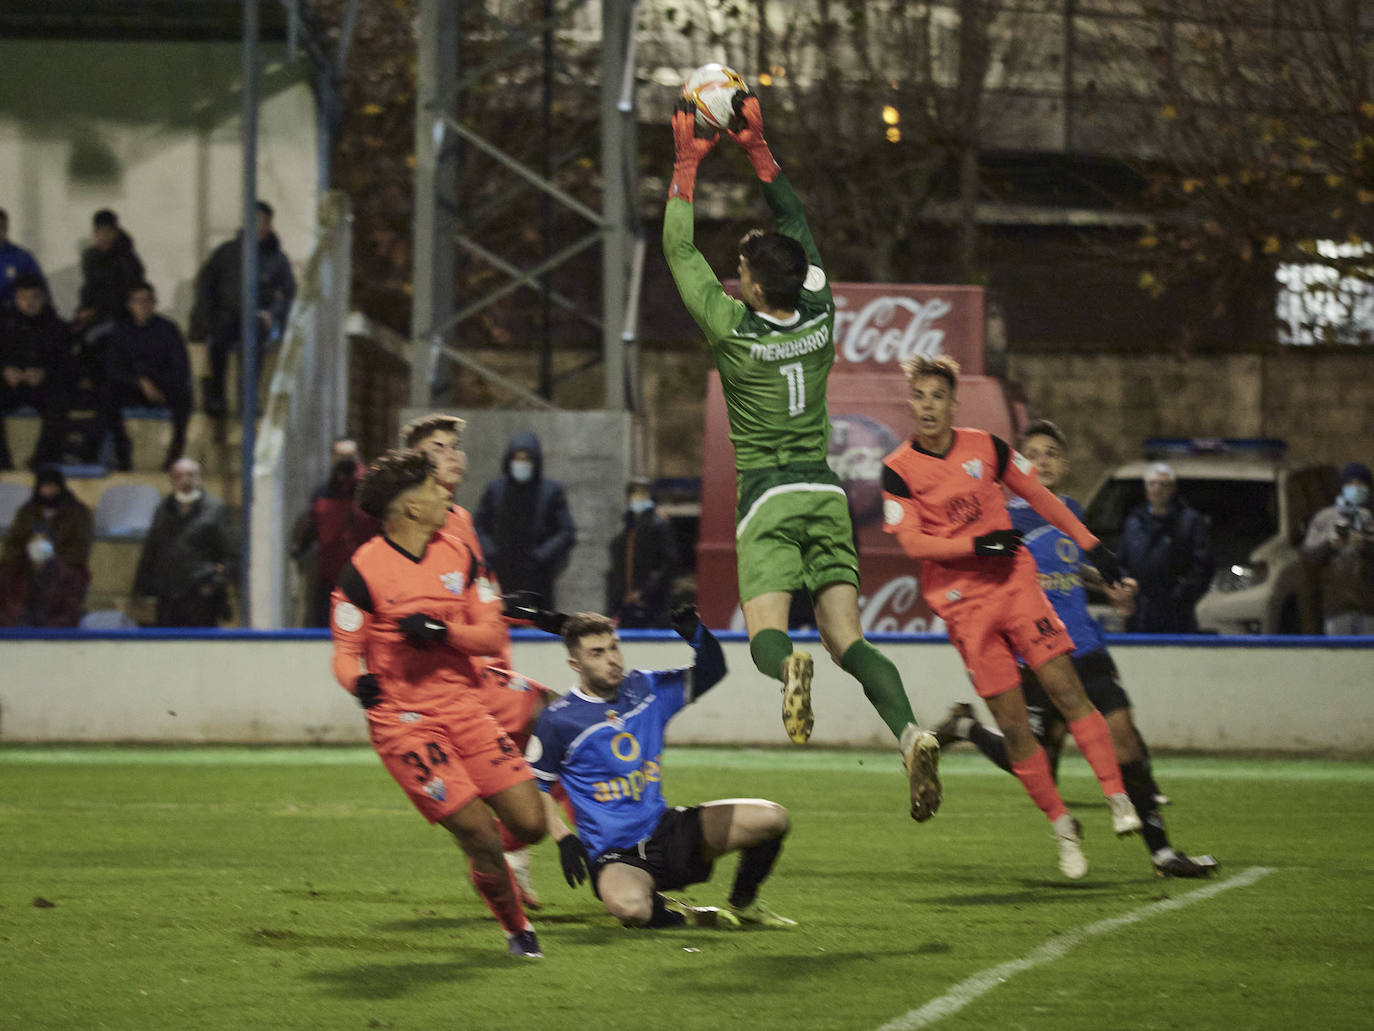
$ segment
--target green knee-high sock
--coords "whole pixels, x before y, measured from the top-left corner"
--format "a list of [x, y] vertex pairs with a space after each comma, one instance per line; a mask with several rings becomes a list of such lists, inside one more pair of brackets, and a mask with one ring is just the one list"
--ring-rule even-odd
[[792, 643], [784, 631], [769, 628], [761, 630], [750, 639], [750, 653], [756, 667], [764, 675], [777, 680], [782, 680], [782, 663], [793, 650]]
[[841, 659], [841, 668], [859, 680], [869, 701], [899, 741], [906, 726], [915, 723], [914, 715], [897, 669], [893, 663], [869, 643], [861, 638], [848, 648]]

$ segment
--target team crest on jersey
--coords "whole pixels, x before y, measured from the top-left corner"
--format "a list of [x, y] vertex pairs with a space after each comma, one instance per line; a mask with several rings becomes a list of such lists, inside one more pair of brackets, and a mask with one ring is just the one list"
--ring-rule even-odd
[[618, 730], [624, 728], [624, 722], [621, 718], [619, 713], [613, 710], [608, 709], [604, 715], [604, 721], [612, 727]]
[[436, 776], [428, 782], [423, 785], [422, 792], [432, 799], [438, 802], [444, 802], [447, 796], [446, 787], [442, 779]]
[[974, 458], [962, 464], [963, 470], [971, 477], [975, 479], [982, 479], [983, 466], [980, 459]]
[[466, 581], [464, 573], [460, 571], [454, 571], [441, 575], [440, 580], [445, 588], [455, 595], [461, 595], [465, 586]]
[[400, 722], [409, 724], [421, 722], [424, 718], [421, 714], [411, 711], [407, 711], [399, 714], [398, 719]]

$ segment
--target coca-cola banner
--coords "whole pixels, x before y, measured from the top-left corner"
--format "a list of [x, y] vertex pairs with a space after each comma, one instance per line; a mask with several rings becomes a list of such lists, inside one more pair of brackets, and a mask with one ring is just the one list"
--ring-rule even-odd
[[837, 367], [895, 365], [912, 356], [948, 354], [959, 362], [962, 373], [981, 374], [984, 370], [984, 289], [979, 286], [945, 286], [898, 284], [831, 283], [836, 306], [835, 339]]

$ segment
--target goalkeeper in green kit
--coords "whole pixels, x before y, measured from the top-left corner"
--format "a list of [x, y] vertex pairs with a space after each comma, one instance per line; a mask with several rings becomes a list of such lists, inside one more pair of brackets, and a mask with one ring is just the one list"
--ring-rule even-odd
[[845, 492], [826, 462], [830, 427], [826, 396], [829, 372], [834, 362], [832, 294], [801, 205], [764, 141], [760, 104], [754, 94], [737, 91], [731, 136], [748, 154], [780, 231], [752, 230], [741, 239], [738, 271], [742, 301], [728, 296], [694, 242], [693, 191], [698, 165], [720, 138], [697, 136], [694, 106], [684, 99], [672, 117], [676, 159], [664, 219], [663, 249], [685, 306], [706, 335], [724, 389], [737, 472], [736, 545], [740, 593], [753, 661], [762, 674], [782, 681], [784, 727], [794, 743], [805, 743], [814, 725], [810, 700], [813, 661], [807, 652], [795, 650], [786, 632], [792, 592], [803, 587], [810, 592], [822, 641], [836, 664], [859, 680], [868, 699], [897, 738], [910, 783], [911, 816], [918, 821], [928, 820], [940, 806], [939, 747], [933, 735], [918, 728], [897, 667], [863, 638], [858, 607], [858, 564]]

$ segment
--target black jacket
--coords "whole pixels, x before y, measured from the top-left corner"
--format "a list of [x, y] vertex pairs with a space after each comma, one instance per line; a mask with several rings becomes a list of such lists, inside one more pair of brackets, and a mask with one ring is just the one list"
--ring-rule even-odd
[[[577, 537], [562, 484], [542, 477], [542, 450], [538, 436], [529, 432], [512, 437], [503, 462], [504, 476], [487, 484], [473, 519], [487, 564], [494, 570], [504, 591], [533, 591], [540, 595], [548, 607], [554, 607], [554, 582], [565, 567]], [[511, 454], [524, 449], [533, 455], [534, 472], [530, 481], [521, 484], [510, 477]]]
[[107, 380], [116, 390], [137, 391], [139, 378], [145, 377], [153, 381], [174, 405], [177, 399], [189, 400], [191, 396], [191, 376], [187, 344], [176, 324], [161, 315], [154, 315], [147, 324], [140, 326], [128, 319], [121, 322], [105, 343], [105, 371]]
[[134, 248], [134, 240], [121, 228], [110, 250], [103, 251], [93, 245], [83, 251], [81, 262], [83, 277], [79, 298], [79, 308], [89, 308], [97, 311], [97, 320], [104, 318], [119, 318], [127, 312], [127, 301], [132, 286], [144, 279], [144, 266]]
[[[194, 340], [238, 341], [241, 328], [241, 247], [242, 231], [235, 238], [217, 246], [197, 275], [195, 300], [191, 318], [190, 333]], [[274, 329], [279, 330], [284, 326], [296, 293], [296, 283], [290, 262], [282, 249], [277, 234], [270, 233], [258, 244], [258, 308], [271, 313]]]
[[217, 579], [216, 564], [224, 564], [224, 580], [235, 579], [238, 551], [227, 506], [219, 500], [204, 494], [184, 512], [173, 495], [168, 495], [156, 508], [150, 529], [144, 541], [134, 583], [134, 594], [165, 599], [188, 599], [204, 585]]
[[50, 305], [46, 305], [37, 316], [29, 317], [14, 309], [5, 310], [0, 316], [0, 367], [43, 368], [49, 377], [65, 378], [68, 374], [71, 361], [72, 335], [68, 326], [55, 312]]
[[[676, 538], [671, 524], [652, 509], [637, 515], [626, 511], [624, 526], [609, 545], [610, 568], [607, 577], [607, 614], [619, 617], [621, 625], [627, 628], [669, 627], [670, 590], [678, 569]], [[633, 563], [629, 586], [640, 593], [640, 602], [627, 604], [625, 600], [627, 559], [632, 557]]]
[[1140, 583], [1134, 614], [1127, 620], [1126, 629], [1131, 632], [1152, 633], [1196, 633], [1198, 629], [1194, 608], [1196, 603], [1208, 590], [1215, 567], [1210, 538], [1210, 522], [1207, 517], [1176, 496], [1167, 511], [1160, 515], [1153, 514], [1147, 504], [1137, 507], [1126, 518], [1119, 546], [1121, 566]]

